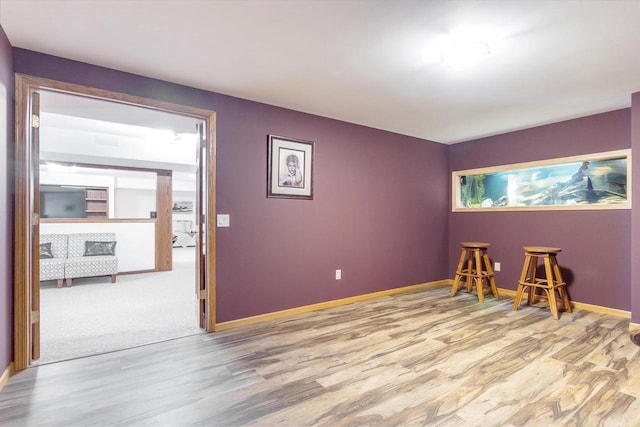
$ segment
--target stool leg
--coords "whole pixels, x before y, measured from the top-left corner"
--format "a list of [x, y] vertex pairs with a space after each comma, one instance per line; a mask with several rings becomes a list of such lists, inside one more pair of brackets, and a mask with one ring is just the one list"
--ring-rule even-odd
[[551, 265], [550, 257], [548, 255], [544, 257], [544, 262], [546, 275], [547, 285], [547, 293], [549, 301], [550, 308], [554, 319], [558, 321], [559, 317], [558, 310], [554, 285], [554, 276], [553, 271]]
[[472, 288], [473, 284], [473, 278], [474, 274], [473, 269], [473, 250], [469, 251], [467, 251], [468, 254], [466, 270], [466, 286], [467, 292], [470, 292]]
[[484, 303], [483, 282], [482, 269], [482, 265], [480, 253], [480, 249], [476, 249], [474, 252], [475, 259], [476, 275], [475, 279], [476, 283], [476, 287], [478, 298], [480, 303]]
[[536, 283], [536, 272], [538, 264], [538, 256], [532, 255], [530, 256], [531, 260], [529, 266], [528, 277], [528, 281], [533, 285], [529, 287], [528, 297], [527, 300], [527, 304], [530, 305], [535, 302], [534, 297], [536, 296], [537, 288], [535, 285]]
[[563, 279], [557, 260], [554, 255], [551, 260], [552, 267], [554, 272], [554, 276], [558, 283], [558, 290], [563, 303], [564, 308], [565, 312], [572, 313], [572, 308], [568, 296], [566, 289], [566, 284]]
[[526, 282], [527, 274], [529, 270], [529, 265], [531, 261], [531, 256], [526, 253], [524, 263], [516, 292], [514, 300], [513, 311], [517, 311], [519, 307], [526, 287], [525, 282]]
[[455, 296], [457, 292], [460, 281], [463, 271], [463, 267], [467, 252], [465, 248], [463, 248], [461, 254], [459, 262], [457, 267], [453, 285], [451, 291], [451, 297]]
[[485, 264], [485, 268], [490, 285], [491, 291], [495, 299], [499, 299], [499, 296], [495, 279], [494, 274], [488, 254], [487, 254], [486, 249], [483, 253], [483, 259]]

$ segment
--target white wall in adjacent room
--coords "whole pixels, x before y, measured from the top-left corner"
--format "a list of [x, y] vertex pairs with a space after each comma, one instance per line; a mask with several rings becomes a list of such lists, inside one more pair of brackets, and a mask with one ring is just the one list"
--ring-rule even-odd
[[150, 211], [156, 211], [156, 193], [155, 189], [151, 190], [147, 189], [117, 188], [115, 195], [115, 214], [116, 218], [150, 218]]
[[118, 272], [142, 271], [155, 269], [155, 223], [151, 221], [134, 223], [118, 222], [92, 222], [70, 223], [41, 223], [40, 228], [40, 234], [102, 233], [107, 232], [116, 233], [116, 255], [118, 259]]

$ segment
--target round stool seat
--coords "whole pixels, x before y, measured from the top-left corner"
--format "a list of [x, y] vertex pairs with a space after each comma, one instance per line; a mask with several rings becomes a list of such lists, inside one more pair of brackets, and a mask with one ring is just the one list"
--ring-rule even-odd
[[546, 254], [556, 254], [562, 251], [562, 249], [561, 248], [549, 247], [545, 247], [532, 246], [528, 247], [523, 248], [525, 252], [535, 253]]
[[464, 248], [475, 248], [480, 249], [487, 248], [491, 245], [489, 243], [477, 242], [462, 242], [461, 241], [460, 246]]

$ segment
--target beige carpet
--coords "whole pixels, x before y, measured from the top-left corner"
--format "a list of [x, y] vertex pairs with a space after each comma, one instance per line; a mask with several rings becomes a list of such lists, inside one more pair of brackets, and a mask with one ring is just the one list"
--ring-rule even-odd
[[39, 364], [108, 352], [164, 340], [187, 336], [202, 332], [198, 327], [196, 307], [194, 247], [173, 249], [173, 271], [167, 272], [136, 274], [118, 276], [116, 284], [112, 284], [109, 277], [74, 279], [72, 288], [57, 288], [55, 281], [43, 282], [41, 286], [41, 356]]

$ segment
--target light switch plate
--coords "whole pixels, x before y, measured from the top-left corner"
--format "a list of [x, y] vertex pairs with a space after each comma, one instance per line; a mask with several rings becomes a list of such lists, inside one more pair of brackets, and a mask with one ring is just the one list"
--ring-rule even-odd
[[217, 227], [230, 227], [230, 215], [228, 214], [218, 214], [217, 217]]

